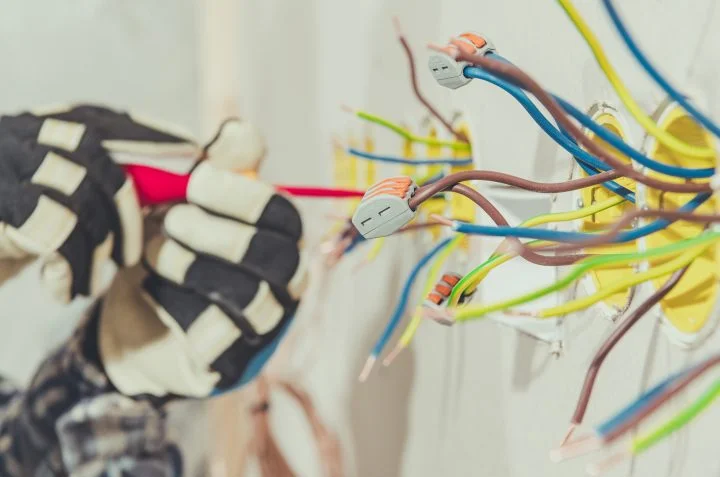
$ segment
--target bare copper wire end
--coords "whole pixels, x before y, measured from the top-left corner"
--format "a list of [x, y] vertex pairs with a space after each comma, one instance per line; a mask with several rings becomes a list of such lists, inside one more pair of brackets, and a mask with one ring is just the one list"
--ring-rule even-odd
[[430, 214], [429, 219], [430, 219], [439, 224], [447, 226], [452, 227], [454, 224], [452, 220], [444, 216], [437, 214]]
[[369, 375], [372, 370], [377, 359], [376, 357], [372, 355], [368, 357], [358, 378], [359, 382], [365, 382], [369, 376]]
[[446, 326], [451, 326], [455, 324], [455, 320], [454, 315], [449, 309], [445, 308], [428, 307], [423, 307], [422, 314], [423, 318], [429, 319]]
[[554, 462], [559, 462], [580, 456], [589, 453], [598, 449], [602, 446], [602, 440], [593, 435], [585, 435], [564, 446], [554, 449], [550, 453], [550, 459]]
[[383, 366], [387, 367], [391, 365], [391, 364], [402, 352], [405, 348], [404, 346], [398, 344], [386, 357], [383, 361]]
[[445, 54], [453, 58], [453, 59], [457, 59], [459, 55], [459, 51], [457, 47], [453, 45], [443, 46], [438, 45], [434, 43], [428, 43], [428, 48], [435, 51]]
[[340, 107], [341, 110], [348, 113], [352, 114], [356, 114], [357, 111], [353, 108], [350, 106], [345, 104], [341, 104]]
[[600, 461], [595, 463], [591, 463], [586, 466], [586, 472], [590, 475], [594, 477], [601, 475], [622, 462], [629, 457], [629, 452], [625, 451], [619, 451]]
[[573, 423], [571, 423], [568, 428], [561, 442], [559, 447], [562, 447], [569, 443], [570, 440], [572, 436], [577, 428], [577, 424]]

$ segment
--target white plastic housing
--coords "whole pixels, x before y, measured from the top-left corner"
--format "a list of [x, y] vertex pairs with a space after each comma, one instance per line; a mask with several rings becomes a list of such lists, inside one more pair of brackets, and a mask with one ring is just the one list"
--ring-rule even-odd
[[[438, 82], [441, 85], [451, 89], [456, 89], [465, 85], [471, 81], [471, 78], [467, 78], [464, 74], [464, 70], [468, 63], [463, 61], [458, 61], [448, 55], [438, 52], [433, 52], [428, 59], [428, 66], [432, 75]], [[464, 33], [455, 39], [467, 44], [474, 50], [474, 54], [484, 55], [496, 49], [489, 39], [483, 35], [475, 33]]]
[[367, 239], [377, 238], [390, 235], [409, 223], [415, 217], [416, 211], [411, 209], [408, 202], [418, 187], [409, 177], [396, 177], [383, 180], [372, 187], [365, 193], [353, 216], [352, 221], [357, 230]]

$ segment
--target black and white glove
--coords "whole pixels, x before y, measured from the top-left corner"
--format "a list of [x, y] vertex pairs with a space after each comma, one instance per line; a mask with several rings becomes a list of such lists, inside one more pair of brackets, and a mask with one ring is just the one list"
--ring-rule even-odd
[[104, 128], [103, 121], [77, 122], [29, 113], [0, 117], [0, 268], [13, 269], [18, 262], [38, 257], [43, 261], [42, 278], [59, 300], [68, 301], [78, 295], [93, 295], [99, 292], [103, 267], [111, 257], [119, 266], [132, 266], [140, 260], [142, 249], [142, 216], [132, 182], [116, 164], [103, 144], [104, 137], [123, 142], [122, 147], [131, 149], [140, 144], [152, 144], [158, 151], [164, 146], [198, 149], [195, 145], [182, 138], [140, 125], [134, 127], [119, 114], [105, 110], [105, 118], [124, 125], [115, 127], [112, 136]]
[[276, 193], [271, 186], [202, 162], [192, 173], [188, 189], [188, 203], [172, 206], [164, 217], [162, 234], [151, 236], [145, 250], [145, 266], [122, 271], [108, 294], [100, 319], [100, 355], [111, 382], [126, 395], [182, 396], [201, 397], [231, 389], [252, 379], [271, 355], [293, 317], [305, 286], [307, 271], [301, 252], [302, 223], [299, 213], [288, 199]]
[[[248, 122], [234, 119], [224, 122], [215, 138], [203, 148], [175, 129], [102, 107], [84, 105], [0, 118], [0, 270], [36, 256], [44, 260], [43, 279], [60, 299], [67, 301], [78, 295], [99, 294], [101, 267], [112, 258], [120, 267], [101, 309], [97, 338], [101, 361], [115, 387], [125, 394], [204, 396], [243, 384], [254, 376], [270, 356], [296, 310], [306, 277], [306, 268], [300, 252], [301, 218], [293, 205], [270, 186], [229, 171], [251, 169], [261, 160], [266, 148], [258, 130]], [[164, 219], [164, 232], [155, 231], [145, 223], [132, 182], [117, 163], [137, 163], [161, 166], [176, 159], [195, 165], [188, 190], [188, 203], [171, 207]], [[138, 265], [144, 249], [146, 259]]]

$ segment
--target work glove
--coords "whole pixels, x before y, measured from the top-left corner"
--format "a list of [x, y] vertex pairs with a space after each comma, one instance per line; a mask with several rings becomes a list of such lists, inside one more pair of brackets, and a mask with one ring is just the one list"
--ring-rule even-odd
[[271, 186], [206, 163], [200, 163], [191, 174], [187, 196], [188, 203], [172, 206], [162, 220], [162, 232], [157, 233], [148, 226], [144, 265], [121, 271], [109, 291], [100, 318], [99, 335], [100, 355], [107, 374], [116, 388], [126, 395], [181, 396], [201, 397], [225, 391], [246, 383], [256, 375], [274, 350], [296, 311], [306, 280], [306, 267], [300, 252], [302, 225], [298, 211], [287, 198], [277, 194]]
[[[97, 342], [100, 362], [115, 388], [126, 395], [185, 396], [199, 397], [228, 390], [249, 381], [269, 358], [297, 308], [306, 277], [306, 267], [300, 256], [301, 218], [293, 205], [271, 187], [231, 171], [254, 169], [265, 154], [265, 145], [257, 129], [246, 121], [231, 119], [222, 124], [215, 138], [202, 148], [187, 136], [158, 123], [100, 107], [85, 105], [0, 117], [0, 260], [8, 267], [37, 256], [43, 261], [43, 280], [59, 299], [67, 301], [78, 295], [98, 295], [102, 266], [112, 258], [120, 267], [98, 312], [97, 336], [86, 337]], [[191, 171], [186, 203], [170, 207], [158, 223], [156, 213], [144, 218], [132, 181], [119, 164], [174, 165], [180, 161]]]

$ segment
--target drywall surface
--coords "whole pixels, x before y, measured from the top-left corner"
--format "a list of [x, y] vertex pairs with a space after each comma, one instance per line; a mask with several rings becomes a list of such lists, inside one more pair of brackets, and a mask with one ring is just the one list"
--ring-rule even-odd
[[[403, 476], [576, 477], [588, 459], [558, 465], [550, 463], [547, 452], [562, 438], [590, 357], [613, 326], [592, 310], [568, 318], [566, 347], [560, 359], [550, 358], [547, 346], [489, 321], [449, 329], [430, 324], [423, 325], [414, 345], [389, 368], [378, 367], [365, 385], [356, 380], [369, 349], [387, 320], [410, 267], [431, 245], [424, 237], [390, 238], [376, 263], [358, 269], [356, 265], [368, 250], [362, 247], [328, 273], [325, 294], [311, 299], [324, 305], [299, 314], [298, 326], [316, 323], [300, 342], [296, 364], [311, 351], [316, 356], [300, 378], [343, 440], [348, 476], [394, 477]], [[454, 93], [436, 86], [423, 68], [426, 41], [442, 42], [463, 30], [483, 31], [492, 38], [500, 52], [538, 78], [542, 84], [584, 107], [600, 99], [619, 105], [581, 39], [554, 1], [420, 0], [241, 0], [242, 27], [236, 34], [245, 67], [240, 67], [241, 111], [268, 132], [269, 154], [262, 173], [275, 182], [329, 184], [332, 176], [332, 135], [362, 137], [367, 128], [338, 108], [343, 103], [373, 111], [417, 127], [426, 115], [409, 90], [406, 61], [392, 33], [391, 17], [398, 14], [420, 64], [420, 85], [445, 114], [461, 110], [471, 125], [477, 166], [544, 180], [565, 178], [570, 159], [545, 137], [510, 97], [490, 86], [474, 83]], [[190, 0], [145, 2], [84, 1], [69, 6], [48, 0], [0, 1], [0, 56], [4, 61], [5, 94], [0, 99], [2, 111], [67, 100], [91, 100], [140, 109], [198, 130], [198, 65], [195, 40], [194, 6]], [[634, 0], [617, 3], [644, 48], [671, 78], [718, 118], [720, 111], [717, 94], [720, 12], [713, 1]], [[0, 369], [23, 381], [43, 354], [70, 330], [70, 323], [87, 303], [56, 307], [39, 287], [36, 269], [30, 269], [0, 290]], [[656, 316], [648, 315], [611, 355], [601, 373], [586, 422], [597, 423], [662, 376], [719, 349], [718, 333], [693, 353], [675, 349], [658, 330]], [[715, 437], [720, 410], [709, 410], [697, 423], [631, 464], [617, 467], [610, 476], [714, 476], [720, 474]], [[603, 42], [615, 66], [649, 111], [664, 98], [627, 55], [597, 1], [578, 0], [577, 4]], [[280, 441], [300, 476], [321, 476], [307, 428], [291, 401], [279, 396], [273, 407], [273, 422]], [[478, 300], [507, 296], [555, 279], [554, 272], [513, 260], [483, 285]], [[529, 196], [512, 197], [488, 190], [513, 223], [551, 208], [551, 202]], [[326, 213], [348, 212], [344, 206], [308, 201], [301, 204], [307, 220], [307, 244], [315, 247], [329, 225]], [[390, 134], [375, 128], [376, 151], [399, 155], [401, 142]], [[493, 242], [477, 240], [465, 266], [475, 265], [492, 249]], [[397, 168], [382, 166], [381, 175], [398, 174]], [[680, 400], [687, 401], [702, 389], [702, 384]]]

